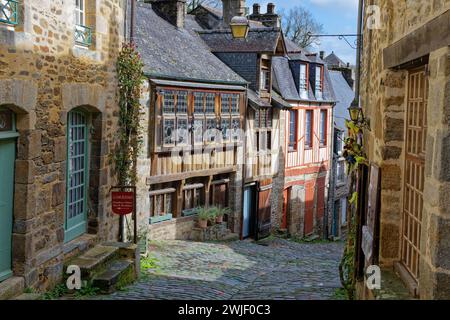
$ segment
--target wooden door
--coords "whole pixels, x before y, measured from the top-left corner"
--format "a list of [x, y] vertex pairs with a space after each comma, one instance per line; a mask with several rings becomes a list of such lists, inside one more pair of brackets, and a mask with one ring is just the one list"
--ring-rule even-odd
[[305, 199], [304, 222], [304, 235], [307, 236], [312, 234], [314, 230], [314, 212], [315, 190], [315, 181], [307, 181], [305, 184]]
[[270, 235], [271, 229], [271, 204], [270, 202], [272, 190], [272, 185], [259, 188], [258, 200], [257, 221], [257, 229], [256, 240], [264, 238]]
[[424, 169], [426, 146], [427, 120], [428, 80], [425, 73], [425, 67], [409, 73], [408, 90], [408, 98], [406, 118], [405, 160], [404, 183], [403, 190], [404, 194], [403, 207], [401, 260], [403, 264], [413, 277], [417, 280], [419, 276], [420, 244], [420, 238], [422, 221], [423, 201], [424, 179]]
[[68, 129], [67, 184], [66, 209], [65, 226], [65, 241], [67, 242], [85, 233], [87, 226], [87, 215], [88, 161], [88, 135], [86, 115], [82, 112], [78, 111], [71, 111], [68, 117]]

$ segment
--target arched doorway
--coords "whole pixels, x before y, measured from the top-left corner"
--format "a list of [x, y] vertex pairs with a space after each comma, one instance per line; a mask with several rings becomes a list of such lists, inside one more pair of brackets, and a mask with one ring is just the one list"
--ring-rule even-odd
[[65, 242], [70, 241], [85, 233], [87, 229], [87, 201], [89, 182], [88, 184], [89, 170], [89, 149], [88, 114], [81, 109], [76, 109], [68, 113], [67, 142], [67, 174], [65, 228]]
[[14, 182], [14, 175], [16, 152], [16, 139], [18, 136], [15, 123], [15, 115], [10, 109], [6, 108], [0, 107], [0, 282], [12, 276], [12, 241], [13, 219]]

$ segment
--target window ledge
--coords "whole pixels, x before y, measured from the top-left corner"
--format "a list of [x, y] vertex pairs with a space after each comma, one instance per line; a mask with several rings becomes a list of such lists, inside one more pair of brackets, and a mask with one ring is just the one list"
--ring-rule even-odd
[[101, 62], [100, 54], [96, 51], [92, 50], [88, 47], [83, 46], [79, 45], [74, 45], [72, 49], [71, 50], [72, 55], [77, 58], [82, 58], [82, 57]]

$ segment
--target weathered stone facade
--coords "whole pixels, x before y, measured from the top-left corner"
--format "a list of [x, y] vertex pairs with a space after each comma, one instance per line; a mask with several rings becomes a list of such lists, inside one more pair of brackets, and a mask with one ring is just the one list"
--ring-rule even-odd
[[[74, 45], [74, 17], [75, 1], [51, 0], [20, 0], [19, 5], [19, 24], [15, 26], [0, 24], [0, 106], [9, 108], [15, 112], [18, 132], [15, 179], [14, 220], [12, 246], [14, 276], [25, 277], [25, 287], [33, 287], [42, 290], [50, 288], [62, 278], [63, 264], [65, 259], [99, 241], [115, 240], [118, 234], [118, 222], [110, 211], [109, 196], [110, 188], [115, 181], [110, 158], [113, 149], [117, 120], [117, 81], [115, 71], [116, 58], [124, 38], [125, 1], [115, 0], [86, 1], [86, 24], [92, 28], [92, 43], [88, 48]], [[89, 117], [89, 153], [88, 226], [85, 235], [70, 242], [64, 241], [67, 168], [67, 114], [75, 108], [81, 108]]]
[[[370, 30], [365, 23], [362, 65], [361, 103], [366, 116], [370, 121], [371, 130], [365, 133], [365, 147], [370, 161], [381, 167], [381, 185], [380, 250], [379, 254], [380, 264], [384, 267], [392, 267], [401, 257], [402, 214], [404, 201], [405, 149], [405, 133], [407, 105], [408, 75], [413, 68], [421, 64], [428, 64], [426, 74], [429, 84], [428, 95], [426, 152], [425, 163], [422, 223], [418, 285], [420, 297], [424, 299], [442, 299], [450, 297], [450, 245], [448, 231], [450, 220], [449, 186], [450, 138], [449, 98], [450, 94], [450, 52], [448, 38], [448, 26], [433, 23], [439, 19], [448, 22], [450, 4], [449, 0], [421, 1], [404, 1], [376, 0], [369, 3], [380, 7], [381, 16], [379, 28]], [[374, 17], [370, 11], [366, 11], [365, 22]], [[413, 59], [417, 63], [408, 65]]]

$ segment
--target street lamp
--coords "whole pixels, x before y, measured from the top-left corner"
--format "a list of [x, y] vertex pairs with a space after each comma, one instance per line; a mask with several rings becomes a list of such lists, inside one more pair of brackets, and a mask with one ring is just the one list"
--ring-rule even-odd
[[358, 105], [356, 101], [357, 100], [355, 100], [348, 109], [350, 117], [350, 119], [354, 122], [358, 122], [360, 119], [360, 117], [362, 110]]
[[230, 27], [232, 32], [233, 38], [238, 39], [244, 39], [247, 37], [250, 27], [248, 19], [245, 17], [240, 16], [236, 16], [234, 17], [233, 17], [230, 23]]

